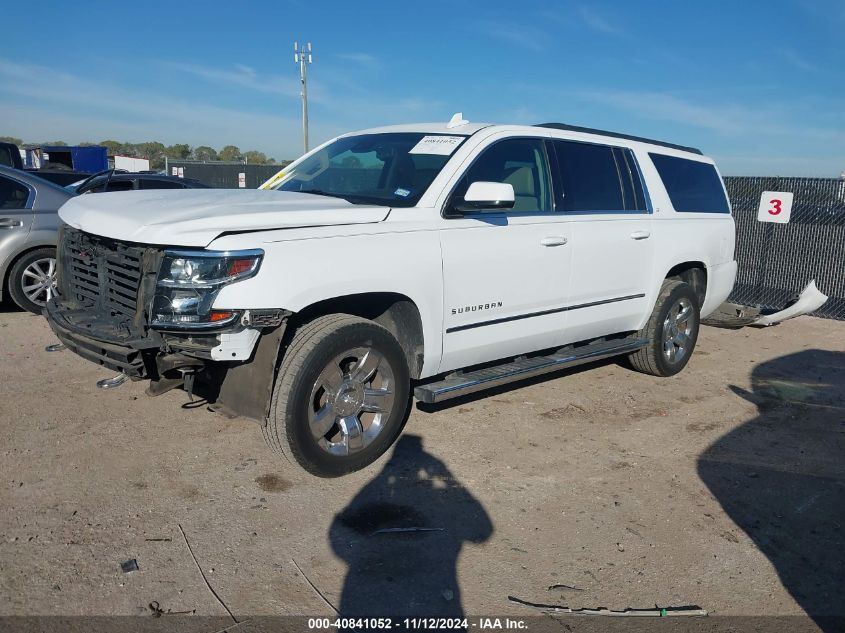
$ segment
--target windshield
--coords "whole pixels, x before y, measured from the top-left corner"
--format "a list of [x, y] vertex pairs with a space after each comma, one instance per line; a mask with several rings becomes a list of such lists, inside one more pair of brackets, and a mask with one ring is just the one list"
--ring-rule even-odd
[[286, 170], [278, 183], [268, 187], [277, 190], [310, 193], [342, 198], [356, 204], [375, 204], [402, 207], [414, 206], [453, 153], [467, 137], [444, 135], [428, 135], [421, 133], [384, 133], [357, 135], [339, 139], [310, 156], [290, 170]]

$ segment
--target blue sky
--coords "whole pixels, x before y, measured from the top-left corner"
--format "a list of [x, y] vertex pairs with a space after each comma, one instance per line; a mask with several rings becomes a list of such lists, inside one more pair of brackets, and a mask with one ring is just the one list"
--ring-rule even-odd
[[472, 121], [527, 123], [558, 121], [654, 137], [699, 147], [716, 158], [725, 174], [838, 176], [845, 168], [845, 5], [841, 0], [697, 2], [475, 1], [375, 2], [216, 2], [6, 2], [3, 17], [6, 44], [0, 52], [0, 133], [34, 141], [63, 139], [69, 142], [107, 139], [238, 146], [292, 159], [301, 151], [298, 69], [292, 58], [293, 40], [314, 42], [314, 59], [309, 78], [312, 145], [344, 131], [389, 123], [447, 120], [456, 110]]

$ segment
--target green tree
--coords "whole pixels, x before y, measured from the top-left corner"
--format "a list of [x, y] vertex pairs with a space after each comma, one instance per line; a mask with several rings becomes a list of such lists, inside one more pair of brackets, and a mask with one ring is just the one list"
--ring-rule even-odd
[[208, 146], [199, 146], [193, 149], [193, 157], [195, 160], [208, 161], [214, 161], [218, 160], [218, 155], [217, 151], [213, 148]]
[[113, 140], [104, 140], [100, 141], [99, 145], [106, 147], [109, 155], [120, 155], [123, 147], [123, 143]]
[[219, 153], [219, 160], [224, 161], [243, 161], [243, 155], [238, 147], [233, 145], [226, 145]]
[[252, 150], [244, 152], [243, 157], [247, 163], [252, 164], [267, 164], [268, 160], [266, 156], [263, 152]]
[[151, 169], [158, 170], [164, 168], [165, 164], [165, 155], [166, 147], [160, 142], [154, 141], [136, 144], [137, 156], [148, 159], [150, 162]]
[[42, 145], [47, 146], [65, 146], [69, 145], [66, 142], [62, 141], [50, 141], [46, 142], [40, 144]]
[[165, 155], [169, 158], [179, 160], [185, 160], [190, 156], [191, 152], [190, 146], [186, 144], [175, 144], [165, 148]]
[[0, 142], [11, 143], [18, 146], [23, 146], [23, 140], [19, 138], [15, 137], [7, 136], [0, 136]]

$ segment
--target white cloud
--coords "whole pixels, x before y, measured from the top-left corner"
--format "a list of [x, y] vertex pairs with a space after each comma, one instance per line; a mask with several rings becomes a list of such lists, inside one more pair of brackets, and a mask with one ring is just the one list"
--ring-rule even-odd
[[346, 53], [341, 53], [337, 55], [337, 58], [349, 62], [368, 68], [375, 68], [379, 66], [379, 59], [375, 56], [367, 53], [359, 52], [350, 52]]
[[577, 95], [586, 100], [610, 106], [646, 118], [679, 123], [705, 129], [721, 134], [734, 134], [746, 131], [751, 124], [759, 125], [759, 119], [749, 118], [745, 109], [734, 106], [723, 107], [716, 109], [710, 106], [693, 103], [668, 93], [606, 90], [581, 92]]
[[792, 49], [783, 49], [780, 53], [783, 59], [790, 65], [799, 70], [806, 72], [817, 73], [820, 71], [819, 67], [807, 60]]
[[672, 122], [706, 130], [726, 137], [751, 139], [758, 141], [768, 138], [801, 137], [802, 144], [808, 140], [831, 144], [845, 143], [845, 128], [825, 128], [794, 123], [799, 115], [791, 108], [782, 104], [764, 105], [746, 105], [737, 103], [700, 100], [693, 101], [666, 92], [650, 92], [601, 90], [579, 92], [574, 95], [584, 100], [606, 105], [648, 119]]
[[621, 29], [595, 10], [586, 5], [582, 5], [578, 7], [578, 13], [583, 23], [593, 30], [601, 33], [613, 35], [618, 35], [622, 33]]
[[160, 61], [162, 67], [195, 76], [212, 83], [225, 85], [229, 87], [240, 87], [259, 92], [289, 96], [298, 96], [299, 92], [298, 82], [294, 76], [288, 77], [273, 75], [260, 75], [254, 68], [240, 64], [234, 64], [230, 69], [178, 62]]
[[[108, 138], [133, 142], [156, 140], [169, 144], [180, 142], [216, 146], [234, 144], [244, 149], [255, 149], [280, 159], [297, 157], [301, 150], [301, 127], [298, 88], [291, 93], [278, 78], [262, 74], [247, 66], [232, 66], [229, 70], [182, 63], [171, 68], [198, 76], [218, 86], [231, 86], [253, 92], [255, 97], [240, 100], [244, 107], [220, 107], [209, 100], [207, 94], [197, 95], [181, 89], [176, 96], [144, 87], [141, 82], [130, 88], [102, 79], [95, 74], [77, 75], [38, 65], [13, 62], [0, 57], [0, 133], [21, 137], [28, 142], [54, 138], [73, 142], [102, 140]], [[375, 94], [351, 80], [347, 75], [346, 83], [332, 80], [332, 85], [340, 87], [338, 95], [330, 95], [321, 90], [319, 82], [308, 87], [312, 103], [310, 134], [313, 145], [350, 130], [412, 120], [437, 120], [449, 116], [440, 100], [410, 96]], [[278, 110], [291, 115], [273, 114], [278, 102]]]
[[[219, 107], [203, 102], [177, 98], [138, 89], [132, 89], [31, 64], [21, 64], [0, 59], [0, 92], [3, 96], [0, 118], [9, 129], [7, 133], [34, 141], [52, 137], [74, 142], [112, 138], [134, 142], [157, 140], [167, 143], [184, 142], [220, 146], [231, 143], [246, 149], [257, 149], [278, 158], [298, 156], [300, 135], [298, 118], [273, 115], [255, 111]], [[316, 139], [327, 138], [328, 134], [318, 126], [313, 126], [311, 135]]]
[[487, 36], [509, 44], [513, 44], [526, 49], [537, 52], [544, 48], [546, 36], [542, 31], [531, 27], [526, 27], [500, 21], [486, 20], [476, 22], [476, 28]]

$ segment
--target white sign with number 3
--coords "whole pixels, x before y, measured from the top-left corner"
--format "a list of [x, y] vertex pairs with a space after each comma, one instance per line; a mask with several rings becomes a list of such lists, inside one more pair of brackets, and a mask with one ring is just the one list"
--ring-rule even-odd
[[764, 191], [761, 196], [757, 220], [763, 222], [784, 223], [788, 223], [790, 219], [793, 196], [793, 192], [778, 192]]

